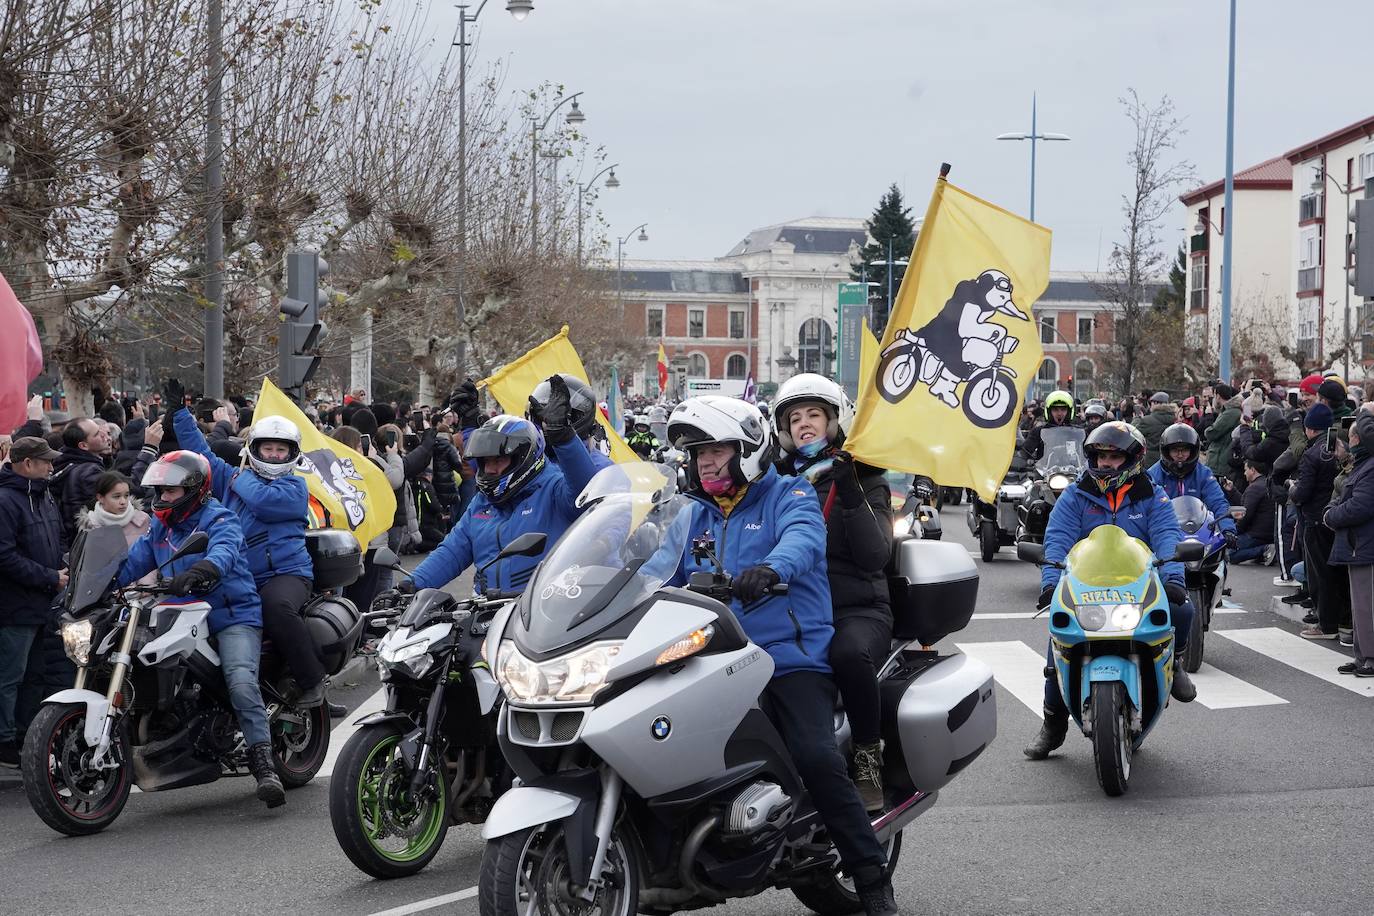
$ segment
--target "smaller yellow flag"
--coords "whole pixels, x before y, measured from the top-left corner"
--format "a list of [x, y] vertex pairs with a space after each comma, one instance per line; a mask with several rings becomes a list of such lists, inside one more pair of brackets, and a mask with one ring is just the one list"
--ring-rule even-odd
[[862, 329], [860, 341], [860, 369], [858, 394], [860, 400], [874, 388], [869, 382], [874, 376], [879, 360], [879, 350], [880, 346], [870, 327], [866, 317], [862, 323]]
[[364, 551], [373, 538], [392, 527], [396, 512], [395, 495], [382, 470], [371, 460], [320, 432], [303, 412], [269, 379], [264, 378], [254, 414], [254, 423], [269, 416], [282, 416], [296, 424], [301, 434], [301, 460], [294, 472], [305, 479], [309, 492], [327, 511], [327, 527], [351, 531]]
[[[527, 410], [529, 397], [537, 385], [555, 374], [562, 373], [572, 375], [588, 383], [588, 377], [580, 357], [568, 338], [568, 327], [564, 325], [559, 333], [498, 370], [479, 384], [486, 387], [507, 413], [522, 417]], [[605, 431], [610, 445], [610, 456], [617, 463], [641, 461], [639, 457], [628, 445], [610, 423], [608, 418], [598, 409], [595, 413], [597, 421]]]

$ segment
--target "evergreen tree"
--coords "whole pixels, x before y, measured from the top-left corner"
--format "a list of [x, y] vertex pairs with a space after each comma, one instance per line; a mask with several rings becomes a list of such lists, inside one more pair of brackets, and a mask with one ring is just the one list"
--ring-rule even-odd
[[1188, 263], [1188, 258], [1185, 246], [1180, 244], [1169, 274], [1169, 284], [1158, 292], [1154, 298], [1153, 305], [1158, 311], [1182, 311], [1185, 305]]
[[[860, 249], [858, 261], [851, 263], [851, 280], [866, 281], [880, 284], [869, 288], [869, 301], [873, 310], [872, 327], [875, 334], [881, 339], [893, 304], [888, 299], [888, 265], [873, 263], [889, 260], [889, 240], [892, 260], [909, 260], [914, 246], [915, 234], [910, 208], [905, 207], [899, 187], [894, 183], [882, 196], [867, 229], [873, 241]], [[894, 299], [899, 289], [905, 266], [893, 264], [891, 290]]]

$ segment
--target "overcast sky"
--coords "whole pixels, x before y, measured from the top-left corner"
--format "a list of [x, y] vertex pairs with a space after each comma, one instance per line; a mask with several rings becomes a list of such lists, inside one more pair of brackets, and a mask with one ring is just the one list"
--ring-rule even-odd
[[[1073, 142], [1039, 144], [1037, 218], [1054, 231], [1054, 270], [1095, 270], [1121, 233], [1121, 194], [1132, 180], [1125, 159], [1133, 135], [1117, 99], [1131, 86], [1149, 100], [1168, 93], [1188, 126], [1179, 153], [1196, 165], [1200, 183], [1223, 177], [1225, 155], [1227, 4], [1222, 0], [959, 0], [831, 0], [536, 0], [532, 15], [518, 24], [504, 11], [505, 0], [491, 0], [479, 21], [476, 64], [509, 58], [507, 86], [511, 91], [551, 79], [583, 92], [584, 131], [618, 163], [621, 188], [603, 193], [600, 206], [617, 236], [647, 220], [650, 241], [628, 245], [627, 257], [706, 258], [721, 256], [752, 228], [810, 215], [867, 217], [888, 183], [902, 186], [915, 215], [923, 214], [940, 161], [953, 163], [952, 182], [1023, 215], [1028, 209], [1030, 144], [993, 140], [1001, 132], [1030, 131], [1031, 91], [1039, 92], [1039, 129], [1069, 134]], [[1356, 52], [1354, 39], [1367, 25], [1369, 0], [1241, 0], [1238, 30], [1236, 171], [1374, 113], [1366, 56]], [[440, 35], [452, 34], [457, 15], [449, 3], [435, 3], [430, 14]], [[1174, 212], [1168, 237], [1182, 240], [1182, 208]]]

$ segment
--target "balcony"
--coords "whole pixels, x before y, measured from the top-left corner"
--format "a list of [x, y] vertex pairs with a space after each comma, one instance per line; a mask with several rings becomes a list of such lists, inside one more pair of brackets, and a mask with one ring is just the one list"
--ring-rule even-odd
[[1205, 309], [1207, 304], [1207, 290], [1203, 288], [1191, 290], [1189, 301], [1190, 310], [1195, 311], [1201, 311]]
[[1298, 270], [1298, 284], [1297, 288], [1299, 293], [1322, 289], [1321, 267], [1312, 267]]
[[1209, 248], [1209, 232], [1203, 232], [1190, 236], [1190, 253], [1193, 254], [1207, 252]]
[[1322, 218], [1324, 214], [1324, 196], [1317, 194], [1310, 194], [1300, 199], [1299, 208], [1299, 222]]

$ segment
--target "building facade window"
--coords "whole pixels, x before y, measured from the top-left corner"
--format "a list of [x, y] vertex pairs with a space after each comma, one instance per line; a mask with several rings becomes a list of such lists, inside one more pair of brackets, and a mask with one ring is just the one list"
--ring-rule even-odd
[[1055, 342], [1056, 338], [1056, 326], [1055, 328], [1056, 316], [1053, 314], [1040, 315], [1039, 323], [1040, 333], [1040, 340], [1042, 344], [1051, 344]]
[[726, 365], [726, 379], [743, 379], [746, 377], [747, 367], [746, 357], [742, 354], [734, 353], [727, 358]]
[[1057, 382], [1059, 377], [1059, 369], [1057, 361], [1055, 359], [1047, 357], [1041, 363], [1037, 376], [1038, 381], [1052, 384]]
[[705, 310], [701, 309], [690, 309], [688, 315], [689, 315], [688, 326], [688, 336], [691, 338], [705, 338]]
[[822, 319], [813, 317], [803, 322], [799, 330], [798, 363], [798, 372], [828, 374], [829, 361], [833, 358], [833, 333], [829, 324]]
[[1359, 154], [1359, 171], [1360, 181], [1362, 182], [1374, 176], [1374, 144], [1370, 144], [1365, 147], [1364, 151]]
[[646, 315], [646, 336], [650, 338], [660, 338], [664, 336], [664, 310], [660, 307], [648, 307]]
[[1195, 311], [1205, 310], [1207, 303], [1208, 263], [1208, 255], [1204, 255], [1193, 259], [1190, 270], [1190, 308]]
[[1092, 344], [1093, 322], [1093, 317], [1079, 316], [1077, 320], [1077, 344]]
[[703, 353], [691, 353], [688, 358], [688, 376], [692, 378], [705, 378], [709, 377], [708, 359]]
[[737, 339], [741, 340], [745, 338], [746, 314], [744, 310], [732, 309], [729, 314], [729, 337], [732, 339]]
[[1080, 358], [1075, 362], [1074, 377], [1074, 395], [1081, 400], [1091, 397], [1094, 383], [1095, 366], [1093, 362], [1086, 358]]

